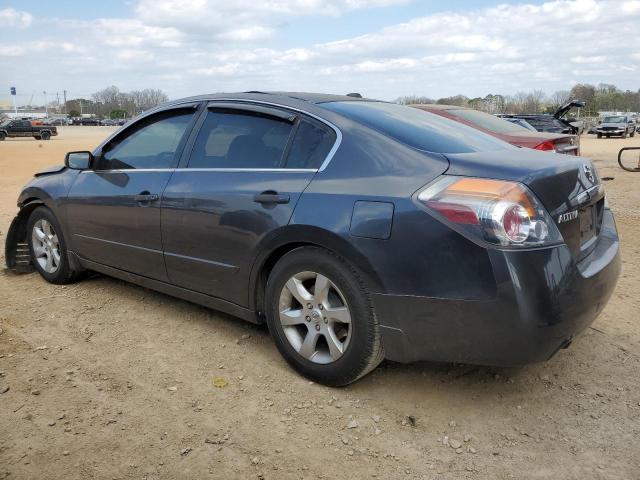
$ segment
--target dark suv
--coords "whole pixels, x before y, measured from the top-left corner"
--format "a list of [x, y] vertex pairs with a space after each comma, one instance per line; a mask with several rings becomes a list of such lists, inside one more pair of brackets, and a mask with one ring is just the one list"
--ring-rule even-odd
[[603, 186], [590, 160], [516, 147], [463, 124], [427, 112], [395, 104], [352, 97], [302, 93], [253, 93], [205, 95], [175, 101], [138, 116], [91, 152], [68, 153], [65, 165], [40, 173], [19, 193], [19, 211], [6, 236], [7, 267], [24, 271], [37, 270], [47, 281], [60, 284], [80, 279], [86, 270], [99, 272], [257, 322], [266, 322], [280, 352], [293, 367], [313, 380], [329, 385], [346, 385], [371, 371], [384, 357], [401, 362], [431, 360], [512, 366], [547, 359], [566, 346], [597, 317], [609, 299], [620, 271], [619, 244], [613, 214], [606, 206]]
[[523, 119], [538, 131], [544, 132], [580, 135], [580, 127], [576, 125], [572, 122], [564, 118], [569, 111], [573, 108], [581, 108], [585, 106], [585, 102], [577, 100], [573, 100], [559, 108], [553, 115], [549, 114], [502, 114], [497, 115], [504, 118]]

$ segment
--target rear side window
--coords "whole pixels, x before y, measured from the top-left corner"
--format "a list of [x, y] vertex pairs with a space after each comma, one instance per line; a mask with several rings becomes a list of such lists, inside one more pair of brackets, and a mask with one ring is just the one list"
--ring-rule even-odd
[[133, 169], [147, 169], [174, 168], [177, 162], [176, 152], [185, 134], [194, 114], [192, 110], [177, 110], [179, 111], [164, 112], [153, 117], [139, 126], [134, 124], [131, 128], [123, 132], [123, 136], [117, 137], [117, 142], [110, 146], [98, 160], [96, 170]]
[[188, 168], [282, 168], [284, 154], [292, 129], [292, 124], [276, 118], [244, 111], [236, 111], [210, 110], [197, 136], [188, 166]]
[[285, 168], [317, 169], [321, 166], [336, 141], [336, 133], [330, 128], [317, 122], [301, 120], [299, 124], [286, 161]]
[[324, 102], [321, 106], [363, 124], [413, 148], [436, 153], [466, 153], [480, 151], [491, 151], [514, 148], [509, 144], [489, 135], [455, 121], [433, 114], [413, 108], [385, 102], [374, 102], [348, 101], [349, 102]]

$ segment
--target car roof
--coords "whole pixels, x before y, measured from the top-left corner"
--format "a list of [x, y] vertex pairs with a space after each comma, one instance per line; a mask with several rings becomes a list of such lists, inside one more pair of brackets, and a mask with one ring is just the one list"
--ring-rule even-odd
[[460, 110], [465, 109], [469, 110], [471, 108], [465, 107], [452, 105], [440, 104], [412, 104], [411, 107], [422, 108], [432, 110]]
[[335, 102], [350, 101], [354, 102], [363, 101], [377, 101], [372, 99], [361, 98], [353, 96], [321, 93], [303, 92], [256, 91], [249, 91], [245, 92], [236, 92], [208, 94], [201, 95], [174, 100], [164, 104], [166, 106], [180, 103], [221, 99], [230, 99], [264, 101], [278, 103], [287, 106], [293, 106], [298, 105], [302, 102], [313, 104], [318, 104], [330, 102]]

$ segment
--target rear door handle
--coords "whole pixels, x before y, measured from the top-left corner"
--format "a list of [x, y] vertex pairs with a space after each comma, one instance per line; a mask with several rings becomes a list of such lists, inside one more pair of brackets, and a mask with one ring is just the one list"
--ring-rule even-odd
[[148, 192], [141, 192], [140, 194], [134, 195], [134, 200], [137, 202], [143, 202], [145, 203], [155, 201], [159, 199], [159, 195], [157, 194], [152, 194]]
[[282, 195], [272, 191], [268, 191], [260, 193], [254, 196], [254, 202], [265, 204], [285, 204], [289, 203], [290, 199], [290, 195]]

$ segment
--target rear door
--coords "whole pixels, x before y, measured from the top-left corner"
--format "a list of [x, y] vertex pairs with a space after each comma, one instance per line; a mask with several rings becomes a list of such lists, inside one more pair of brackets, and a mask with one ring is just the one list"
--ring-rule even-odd
[[115, 137], [96, 154], [95, 164], [91, 170], [80, 172], [69, 193], [67, 201], [67, 216], [73, 250], [82, 257], [92, 261], [151, 278], [166, 281], [167, 277], [163, 258], [160, 225], [160, 201], [162, 193], [175, 168], [195, 118], [195, 105], [188, 105], [164, 110], [136, 122]]
[[176, 171], [165, 190], [162, 202], [162, 232], [168, 276], [172, 283], [243, 305], [248, 303], [247, 284], [256, 248], [263, 239], [288, 223], [300, 195], [309, 183], [336, 141], [336, 133], [328, 126], [298, 113], [279, 108], [248, 104], [212, 102], [200, 122], [201, 126], [194, 138], [190, 157]]

